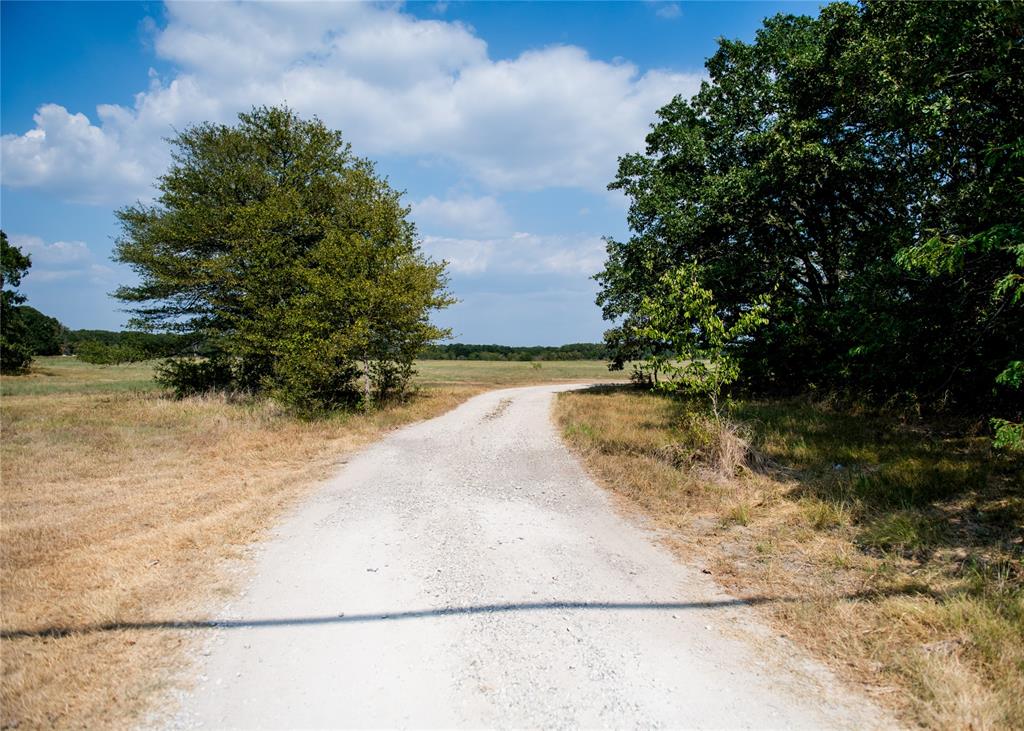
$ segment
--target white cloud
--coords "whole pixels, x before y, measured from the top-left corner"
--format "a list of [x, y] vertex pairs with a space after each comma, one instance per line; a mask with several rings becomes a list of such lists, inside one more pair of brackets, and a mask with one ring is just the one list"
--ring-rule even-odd
[[618, 155], [641, 148], [653, 112], [677, 93], [692, 94], [699, 85], [699, 75], [655, 70], [643, 72], [631, 64], [598, 61], [576, 46], [556, 46], [528, 51], [513, 60], [492, 61], [485, 42], [460, 22], [418, 19], [395, 8], [351, 3], [174, 3], [167, 7], [167, 26], [153, 31], [155, 51], [180, 69], [169, 81], [153, 77], [149, 88], [137, 93], [133, 106], [99, 105], [94, 120], [54, 103], [41, 105], [31, 131], [2, 136], [3, 183], [12, 187], [39, 187], [73, 200], [109, 203], [150, 195], [150, 184], [170, 160], [163, 138], [190, 123], [206, 120], [226, 122], [253, 105], [287, 102], [304, 115], [316, 114], [330, 125], [342, 129], [360, 154], [374, 156], [394, 154], [445, 159], [457, 163], [465, 174], [494, 189], [536, 190], [557, 185], [601, 190], [613, 176]]
[[9, 237], [12, 244], [18, 247], [24, 253], [30, 256], [32, 264], [25, 277], [25, 282], [44, 283], [74, 279], [85, 279], [94, 284], [108, 285], [113, 282], [115, 271], [113, 267], [98, 263], [94, 254], [83, 241], [57, 241], [48, 243], [38, 236], [19, 234], [13, 234]]
[[506, 233], [512, 229], [511, 220], [501, 203], [492, 196], [477, 197], [465, 195], [442, 199], [430, 196], [412, 204], [412, 218], [423, 233], [436, 233], [440, 230], [473, 235], [492, 235]]
[[433, 236], [424, 236], [422, 243], [424, 251], [436, 260], [444, 260], [448, 262], [448, 271], [459, 274], [478, 274], [487, 270], [493, 257], [496, 242], [487, 240], [467, 239]]
[[681, 17], [683, 11], [677, 2], [656, 2], [657, 10], [655, 11], [658, 16], [665, 19], [675, 19]]
[[63, 107], [55, 104], [44, 104], [34, 116], [35, 128], [22, 135], [4, 135], [2, 141], [3, 183], [12, 187], [41, 186], [72, 200], [87, 202], [99, 202], [143, 192], [152, 176], [144, 162], [151, 157], [136, 149], [121, 134], [118, 107], [99, 107], [100, 118], [110, 122], [101, 128], [93, 125], [83, 113], [71, 114]]
[[90, 259], [92, 255], [85, 243], [81, 241], [58, 241], [48, 244], [41, 238], [36, 236], [18, 234], [14, 234], [9, 238], [12, 244], [20, 248], [23, 253], [30, 255], [34, 269], [41, 265], [65, 264], [72, 262], [79, 262]]
[[458, 274], [556, 274], [575, 277], [592, 275], [602, 268], [605, 257], [605, 243], [598, 237], [581, 235], [573, 236], [542, 235], [518, 232], [503, 238], [479, 239], [426, 236], [422, 239], [424, 251], [434, 258], [447, 260], [451, 271]]

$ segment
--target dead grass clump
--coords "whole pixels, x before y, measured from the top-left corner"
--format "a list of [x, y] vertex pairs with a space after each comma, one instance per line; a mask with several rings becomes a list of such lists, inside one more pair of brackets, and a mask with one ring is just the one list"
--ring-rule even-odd
[[679, 439], [661, 449], [659, 456], [675, 467], [698, 471], [703, 478], [728, 480], [768, 467], [769, 461], [753, 447], [750, 428], [739, 422], [726, 418], [716, 418], [700, 412], [693, 411], [680, 414], [677, 429]]
[[[731, 412], [726, 428], [717, 430], [677, 402], [634, 389], [562, 393], [555, 410], [564, 433], [598, 479], [669, 530], [670, 542], [688, 557], [701, 554], [717, 579], [740, 596], [787, 599], [761, 605], [781, 630], [903, 715], [908, 722], [932, 728], [1024, 728], [1024, 522], [1024, 462], [993, 456], [985, 441], [964, 428], [933, 430], [921, 422], [906, 424], [879, 414], [840, 412], [826, 405], [791, 401], [739, 403]], [[752, 425], [736, 430], [731, 423]]]

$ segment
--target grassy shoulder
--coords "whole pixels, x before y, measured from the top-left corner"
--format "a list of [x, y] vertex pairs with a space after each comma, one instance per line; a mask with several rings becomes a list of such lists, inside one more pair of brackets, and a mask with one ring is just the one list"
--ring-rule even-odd
[[179, 660], [184, 634], [172, 629], [148, 629], [139, 625], [201, 618], [210, 601], [234, 591], [224, 567], [267, 530], [284, 510], [359, 448], [395, 427], [439, 414], [487, 388], [563, 380], [595, 380], [613, 377], [602, 364], [591, 362], [542, 363], [421, 362], [420, 389], [410, 401], [367, 413], [344, 414], [322, 421], [299, 421], [266, 401], [233, 401], [220, 396], [171, 400], [152, 383], [152, 364], [96, 366], [58, 357], [38, 359], [30, 375], [0, 378], [2, 496], [0, 500], [0, 579], [3, 656], [0, 726], [26, 728], [125, 726], [140, 718], [166, 688], [168, 671]]
[[716, 577], [739, 596], [770, 599], [763, 605], [782, 630], [901, 711], [906, 719], [933, 728], [1021, 728], [1024, 722], [1024, 463], [991, 454], [987, 438], [966, 436], [965, 424], [906, 424], [881, 415], [846, 413], [800, 401], [746, 401], [735, 405], [730, 418], [743, 425], [755, 456], [745, 461], [727, 458], [728, 471], [707, 467], [707, 443], [682, 403], [627, 387], [606, 387], [559, 395], [555, 414], [566, 438], [601, 481], [669, 530], [675, 548], [691, 559], [699, 555]]

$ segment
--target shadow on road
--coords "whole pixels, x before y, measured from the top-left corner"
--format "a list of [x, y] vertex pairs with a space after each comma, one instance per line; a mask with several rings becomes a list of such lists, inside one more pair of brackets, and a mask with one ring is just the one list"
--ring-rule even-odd
[[233, 629], [392, 621], [466, 615], [491, 614], [526, 611], [589, 610], [623, 611], [638, 610], [683, 610], [724, 608], [736, 606], [749, 606], [768, 602], [791, 601], [786, 598], [769, 598], [756, 597], [745, 599], [729, 599], [713, 601], [662, 603], [572, 602], [537, 602], [490, 604], [380, 613], [352, 614], [341, 613], [330, 615], [307, 617], [227, 620], [207, 620], [123, 621], [71, 627], [54, 626], [34, 629], [0, 631], [0, 639], [43, 637], [60, 637], [68, 635], [129, 630], [190, 629]]

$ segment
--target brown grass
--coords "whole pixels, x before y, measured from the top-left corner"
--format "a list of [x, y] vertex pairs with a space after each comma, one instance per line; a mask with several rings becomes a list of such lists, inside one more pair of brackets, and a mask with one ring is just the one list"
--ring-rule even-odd
[[992, 454], [984, 438], [965, 436], [964, 424], [944, 431], [933, 425], [902, 425], [883, 415], [845, 414], [802, 402], [739, 403], [730, 416], [749, 448], [744, 464], [735, 469], [736, 429], [727, 429], [720, 439], [724, 458], [715, 458], [716, 440], [694, 428], [704, 423], [680, 403], [631, 389], [616, 388], [561, 394], [555, 412], [567, 438], [602, 482], [669, 529], [673, 546], [690, 557], [698, 554], [717, 579], [739, 596], [783, 599], [762, 605], [779, 628], [900, 713], [906, 722], [933, 728], [1024, 728], [1024, 492], [1024, 465]]
[[100, 367], [57, 358], [42, 359], [32, 375], [3, 379], [0, 518], [0, 624], [3, 628], [0, 724], [3, 728], [75, 728], [122, 727], [142, 719], [168, 688], [169, 671], [180, 662], [184, 633], [170, 629], [138, 629], [119, 625], [201, 619], [212, 597], [230, 597], [233, 586], [223, 567], [266, 531], [280, 514], [356, 450], [396, 426], [437, 415], [490, 386], [608, 376], [593, 363], [557, 364], [536, 369], [527, 364], [477, 364], [461, 369], [456, 363], [423, 364], [425, 386], [411, 402], [377, 411], [314, 422], [297, 421], [267, 402], [233, 402], [221, 396], [174, 401], [164, 397], [151, 383], [151, 365]]

